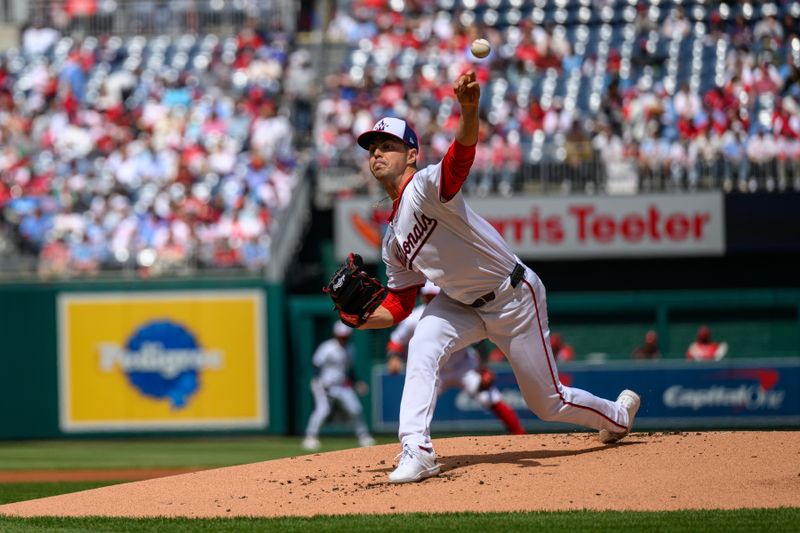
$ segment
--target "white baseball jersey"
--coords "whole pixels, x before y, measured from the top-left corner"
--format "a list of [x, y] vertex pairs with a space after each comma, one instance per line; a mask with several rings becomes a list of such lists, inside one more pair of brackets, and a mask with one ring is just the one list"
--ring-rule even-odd
[[484, 219], [477, 215], [465, 202], [461, 191], [447, 203], [440, 200], [441, 162], [415, 172], [402, 190], [383, 242], [382, 259], [387, 266], [388, 286], [394, 289], [402, 289], [425, 283], [426, 278], [438, 286], [453, 299], [468, 304], [498, 287], [511, 273], [518, 261], [498, 232]]
[[312, 361], [313, 365], [319, 369], [317, 378], [322, 385], [326, 388], [346, 383], [348, 376], [348, 372], [353, 360], [353, 350], [351, 344], [344, 348], [336, 339], [332, 338], [325, 341], [319, 345], [313, 356]]

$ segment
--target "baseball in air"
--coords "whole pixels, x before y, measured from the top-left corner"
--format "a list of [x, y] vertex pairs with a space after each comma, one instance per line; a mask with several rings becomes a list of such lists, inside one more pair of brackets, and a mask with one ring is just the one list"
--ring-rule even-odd
[[477, 39], [472, 42], [470, 49], [473, 55], [478, 58], [484, 58], [488, 56], [491, 50], [490, 43], [485, 39]]

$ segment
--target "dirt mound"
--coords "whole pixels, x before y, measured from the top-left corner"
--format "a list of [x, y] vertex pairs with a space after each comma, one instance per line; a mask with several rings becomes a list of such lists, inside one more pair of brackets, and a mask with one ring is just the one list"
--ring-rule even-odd
[[633, 510], [718, 509], [797, 506], [800, 492], [800, 432], [635, 433], [617, 445], [603, 446], [593, 436], [586, 433], [513, 436], [465, 437], [434, 440], [443, 467], [441, 475], [417, 484], [391, 485], [386, 482], [399, 446], [388, 445], [303, 456], [159, 478], [0, 506], [0, 514], [31, 516], [174, 516], [197, 517], [252, 516], [305, 516], [319, 514], [372, 514], [422, 512], [564, 510], [572, 509]]

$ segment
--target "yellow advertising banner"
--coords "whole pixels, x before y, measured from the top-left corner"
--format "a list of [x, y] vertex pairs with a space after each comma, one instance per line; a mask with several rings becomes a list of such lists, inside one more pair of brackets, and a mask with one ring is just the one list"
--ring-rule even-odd
[[59, 295], [59, 351], [60, 427], [66, 432], [219, 429], [261, 429], [267, 426], [265, 343], [265, 312], [262, 292], [255, 290], [197, 292], [73, 293]]

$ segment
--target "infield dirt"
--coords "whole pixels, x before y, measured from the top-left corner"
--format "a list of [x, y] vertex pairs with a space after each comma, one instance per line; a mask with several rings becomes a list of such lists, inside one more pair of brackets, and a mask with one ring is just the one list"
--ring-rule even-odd
[[635, 433], [616, 445], [602, 446], [593, 435], [582, 433], [512, 436], [466, 437], [433, 440], [443, 467], [441, 476], [410, 485], [391, 485], [386, 481], [399, 445], [387, 445], [304, 456], [163, 477], [0, 506], [0, 514], [27, 516], [90, 516], [155, 517], [307, 516], [318, 514], [376, 514], [422, 512], [572, 510], [660, 510], [794, 507], [800, 505], [800, 432], [687, 432], [679, 433]]

